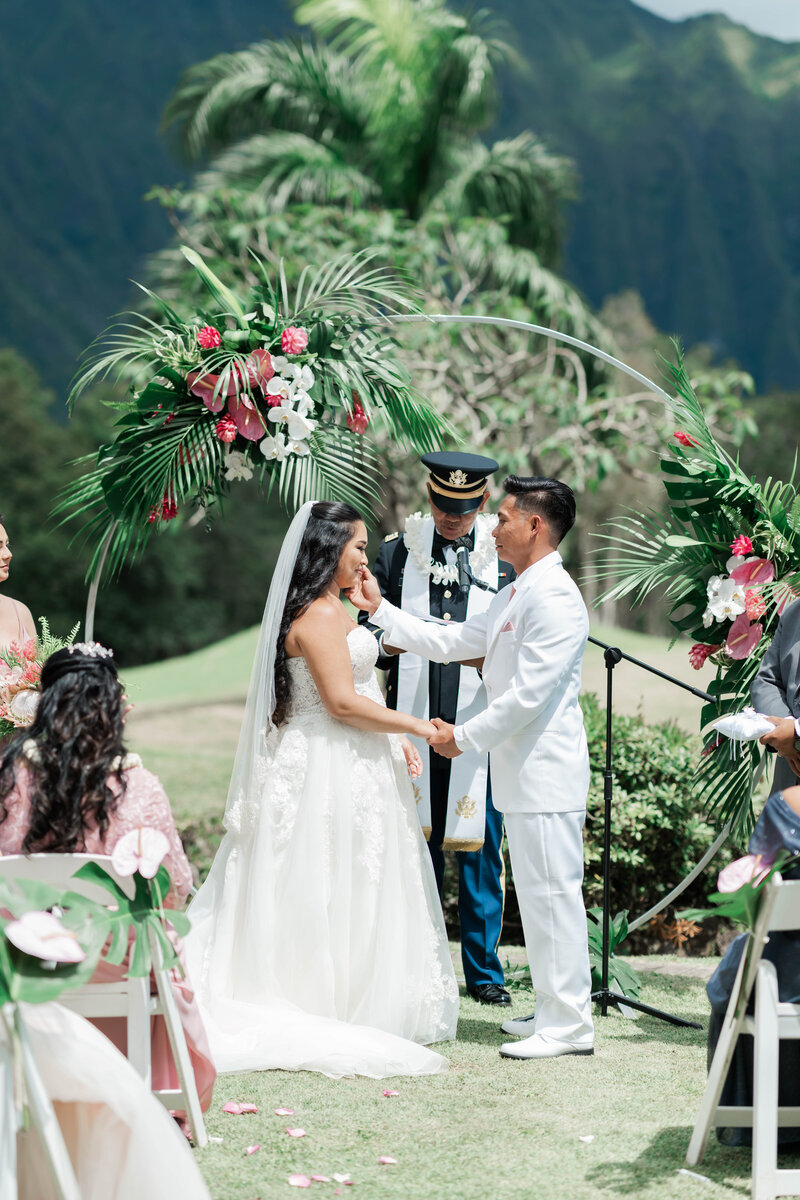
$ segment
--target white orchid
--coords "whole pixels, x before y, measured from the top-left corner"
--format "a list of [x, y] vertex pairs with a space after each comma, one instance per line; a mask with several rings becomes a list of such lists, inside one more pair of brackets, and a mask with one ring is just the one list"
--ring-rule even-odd
[[32, 688], [24, 688], [17, 692], [8, 703], [8, 715], [17, 727], [25, 727], [31, 725], [35, 719], [42, 694], [37, 690]]
[[262, 454], [269, 460], [283, 461], [287, 457], [290, 452], [283, 434], [279, 432], [274, 436], [268, 435], [261, 440], [259, 447]]
[[287, 401], [289, 397], [292, 380], [282, 377], [282, 375], [276, 374], [268, 382], [266, 388], [266, 395], [269, 397], [278, 397], [283, 402]]
[[746, 611], [745, 589], [729, 577], [721, 582], [714, 595], [709, 597], [710, 601], [708, 607], [717, 621], [727, 619], [733, 620], [738, 616]]
[[9, 922], [5, 928], [5, 934], [9, 941], [25, 954], [53, 963], [80, 963], [86, 958], [86, 953], [80, 945], [75, 934], [64, 926], [61, 920], [52, 913], [44, 911], [29, 911], [16, 920]]
[[135, 828], [126, 834], [115, 844], [111, 856], [111, 863], [117, 874], [124, 877], [132, 875], [137, 871], [146, 879], [154, 878], [169, 848], [169, 840], [162, 831], [152, 827], [144, 826]]
[[719, 592], [721, 586], [726, 578], [720, 575], [715, 575], [709, 579], [707, 587], [707, 593], [709, 600], [713, 599]]
[[307, 441], [303, 440], [289, 440], [287, 443], [287, 452], [292, 453], [298, 456], [308, 456], [311, 452], [310, 447]]
[[702, 623], [705, 628], [709, 628], [715, 620], [715, 616], [710, 607], [707, 607], [704, 612], [702, 618]]
[[312, 433], [316, 426], [316, 422], [307, 416], [312, 407], [311, 398], [304, 392], [299, 392], [293, 401], [287, 398], [284, 402], [271, 408], [268, 413], [268, 420], [281, 426], [285, 426], [285, 430], [290, 441], [303, 441]]
[[241, 451], [229, 450], [226, 455], [224, 462], [225, 468], [225, 478], [229, 481], [247, 481], [251, 479], [253, 474], [253, 469], [245, 462], [245, 456]]
[[297, 390], [308, 391], [313, 385], [315, 381], [315, 377], [310, 367], [306, 364], [302, 365], [291, 363], [288, 366], [286, 373], [290, 375], [292, 382], [292, 386]]

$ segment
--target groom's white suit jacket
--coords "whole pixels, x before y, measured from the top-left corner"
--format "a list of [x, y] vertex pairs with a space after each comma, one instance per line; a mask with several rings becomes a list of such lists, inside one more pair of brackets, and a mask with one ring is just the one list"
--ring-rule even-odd
[[497, 593], [487, 610], [455, 626], [428, 623], [383, 601], [370, 620], [384, 629], [386, 643], [439, 662], [485, 657], [483, 675], [488, 707], [455, 730], [457, 744], [490, 753], [493, 802], [502, 812], [566, 812], [584, 808], [589, 787], [589, 757], [579, 699], [582, 661], [589, 630], [588, 615], [579, 590], [562, 565], [561, 555], [554, 551], [524, 571], [513, 584]]

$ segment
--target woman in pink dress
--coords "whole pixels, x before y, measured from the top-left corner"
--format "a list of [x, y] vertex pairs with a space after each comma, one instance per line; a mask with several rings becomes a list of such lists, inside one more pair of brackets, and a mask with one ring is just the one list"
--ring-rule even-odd
[[[0, 594], [0, 649], [5, 648], [13, 642], [24, 643], [29, 637], [35, 637], [35, 627], [30, 611], [25, 605], [6, 594]], [[8, 580], [12, 555], [7, 532], [4, 523], [4, 518], [0, 514], [0, 586], [4, 585]]]
[[[13, 739], [0, 763], [0, 854], [45, 852], [110, 854], [120, 837], [140, 826], [161, 829], [170, 843], [164, 862], [173, 883], [165, 905], [178, 908], [185, 901], [192, 883], [191, 870], [173, 820], [167, 796], [158, 778], [144, 768], [138, 755], [126, 753], [123, 743], [123, 694], [111, 653], [95, 644], [77, 644], [52, 655], [42, 667], [41, 698], [34, 724]], [[173, 972], [173, 984], [203, 1109], [209, 1107], [215, 1074], [205, 1034], [189, 981]], [[154, 1019], [152, 1035], [152, 1076], [155, 1089], [177, 1087], [177, 1079], [163, 1019]], [[124, 1051], [125, 1022], [117, 1018], [93, 1021]], [[101, 962], [96, 978], [102, 981], [118, 977], [120, 968]]]

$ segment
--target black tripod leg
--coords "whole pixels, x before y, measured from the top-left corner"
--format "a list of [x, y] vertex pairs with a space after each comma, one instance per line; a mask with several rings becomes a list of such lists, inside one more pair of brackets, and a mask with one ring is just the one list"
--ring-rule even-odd
[[664, 1012], [632, 998], [609, 991], [593, 993], [592, 999], [606, 1005], [616, 1005], [623, 1004], [631, 1008], [677, 1026], [692, 1028], [700, 1030], [704, 1028], [702, 1024], [678, 1017]]

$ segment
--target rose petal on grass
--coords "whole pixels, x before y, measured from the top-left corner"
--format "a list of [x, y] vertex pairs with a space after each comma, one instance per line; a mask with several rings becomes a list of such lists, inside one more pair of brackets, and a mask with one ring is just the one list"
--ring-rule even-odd
[[384, 1165], [397, 1165], [397, 1160], [390, 1156], [386, 1155], [378, 1156], [378, 1163]]
[[595, 1135], [579, 1135], [579, 1139], [583, 1143], [589, 1144], [589, 1143], [593, 1142]]
[[346, 1183], [350, 1181], [350, 1177], [349, 1174], [334, 1174], [333, 1179], [338, 1183]]
[[289, 1136], [294, 1138], [298, 1138], [306, 1136], [306, 1132], [304, 1129], [295, 1127], [286, 1127], [286, 1132]]
[[287, 1108], [278, 1108], [274, 1110], [275, 1115], [284, 1116], [295, 1115], [295, 1110]]
[[400, 1093], [398, 1091], [389, 1089], [384, 1089], [382, 1093], [384, 1097], [394, 1097], [399, 1096]]
[[253, 1113], [257, 1113], [258, 1109], [256, 1105], [251, 1103], [242, 1103], [240, 1107], [241, 1114]]
[[313, 1175], [311, 1177], [312, 1181], [319, 1182], [331, 1182], [330, 1177], [322, 1175]]
[[261, 1148], [260, 1144], [256, 1144], [245, 1148], [245, 1154], [249, 1156], [254, 1154], [260, 1150]]
[[258, 1109], [256, 1105], [251, 1103], [241, 1103], [230, 1101], [222, 1106], [222, 1111], [234, 1115], [240, 1115], [250, 1113], [257, 1113]]
[[310, 1177], [304, 1174], [295, 1174], [288, 1177], [289, 1186], [306, 1188], [311, 1186], [311, 1181]]

